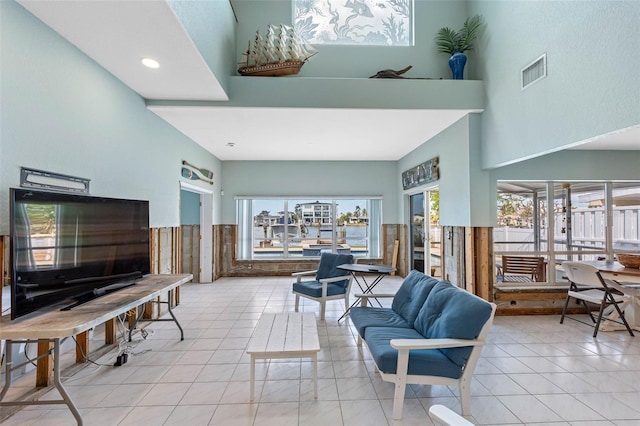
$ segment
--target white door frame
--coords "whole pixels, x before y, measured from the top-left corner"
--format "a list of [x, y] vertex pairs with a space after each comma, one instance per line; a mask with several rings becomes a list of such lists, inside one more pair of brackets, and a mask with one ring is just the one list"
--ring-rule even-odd
[[213, 281], [213, 191], [186, 182], [180, 181], [180, 189], [200, 194], [200, 270], [200, 283], [209, 283]]

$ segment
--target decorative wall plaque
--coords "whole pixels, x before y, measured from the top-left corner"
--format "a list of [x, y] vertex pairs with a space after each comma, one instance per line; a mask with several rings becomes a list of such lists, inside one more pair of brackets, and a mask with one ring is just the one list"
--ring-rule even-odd
[[76, 193], [89, 194], [90, 179], [81, 178], [57, 173], [21, 167], [20, 184], [21, 187], [35, 188], [53, 191]]
[[403, 189], [405, 190], [414, 187], [439, 180], [439, 157], [435, 157], [425, 162], [402, 173], [402, 179]]

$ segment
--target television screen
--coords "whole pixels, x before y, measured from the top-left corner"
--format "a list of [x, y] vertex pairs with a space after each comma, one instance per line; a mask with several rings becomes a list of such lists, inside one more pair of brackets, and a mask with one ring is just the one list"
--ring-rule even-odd
[[12, 319], [48, 307], [68, 307], [126, 285], [133, 284], [135, 280], [150, 272], [149, 243], [149, 210], [148, 201], [118, 199], [19, 189], [11, 189], [11, 251], [13, 271], [12, 294]]

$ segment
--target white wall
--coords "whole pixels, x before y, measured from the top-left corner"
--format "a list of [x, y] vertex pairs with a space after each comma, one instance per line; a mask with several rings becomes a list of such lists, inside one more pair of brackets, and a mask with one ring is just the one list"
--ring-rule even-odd
[[[150, 225], [154, 227], [179, 225], [179, 184], [182, 159], [214, 171], [216, 184], [212, 189], [219, 188], [221, 181], [221, 164], [219, 160], [147, 110], [143, 99], [15, 2], [1, 1], [0, 58], [1, 65], [0, 93], [0, 150], [0, 233], [8, 234], [8, 189], [19, 185], [19, 170], [23, 166], [91, 179], [91, 194], [96, 195], [150, 200]], [[219, 197], [213, 202], [218, 209], [214, 214], [219, 220]]]
[[204, 59], [219, 81], [225, 92], [229, 93], [228, 83], [228, 77], [235, 74], [236, 65], [235, 58], [236, 47], [235, 40], [236, 21], [233, 11], [229, 2], [224, 0], [208, 1], [176, 0], [167, 0], [169, 5], [183, 25]]
[[352, 196], [363, 198], [370, 196], [383, 196], [383, 223], [400, 223], [397, 188], [400, 178], [397, 174], [396, 163], [392, 161], [342, 162], [330, 162], [314, 161], [302, 162], [268, 161], [224, 161], [222, 171], [225, 178], [222, 223], [235, 223], [235, 196], [294, 196], [315, 197]]
[[[621, 1], [481, 1], [470, 1], [470, 13], [480, 13], [485, 17], [486, 28], [478, 49], [478, 77], [485, 82], [488, 102], [482, 119], [483, 167], [496, 167], [537, 155], [554, 151], [570, 144], [613, 131], [640, 124], [640, 48], [640, 37], [638, 31], [640, 20], [640, 2], [635, 0]], [[544, 53], [548, 54], [548, 77], [525, 90], [520, 90], [520, 70]]]

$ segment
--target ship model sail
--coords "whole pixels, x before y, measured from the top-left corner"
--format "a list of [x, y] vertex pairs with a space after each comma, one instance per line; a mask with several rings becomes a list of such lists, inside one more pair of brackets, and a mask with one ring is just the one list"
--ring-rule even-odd
[[298, 74], [303, 64], [311, 57], [316, 54], [316, 50], [299, 37], [295, 29], [283, 24], [275, 26], [269, 25], [264, 36], [257, 31], [253, 44], [249, 43], [248, 49], [245, 53], [246, 60], [238, 70], [242, 76], [277, 76]]

